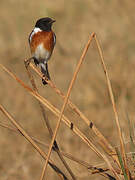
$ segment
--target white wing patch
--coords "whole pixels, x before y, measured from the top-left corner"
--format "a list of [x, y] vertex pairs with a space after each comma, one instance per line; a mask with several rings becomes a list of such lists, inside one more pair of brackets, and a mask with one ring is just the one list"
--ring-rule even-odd
[[53, 35], [54, 41], [54, 46], [56, 43], [56, 35], [55, 34]]
[[29, 41], [30, 43], [32, 39], [32, 37], [35, 33], [43, 31], [39, 28], [35, 27], [31, 33], [30, 32]]

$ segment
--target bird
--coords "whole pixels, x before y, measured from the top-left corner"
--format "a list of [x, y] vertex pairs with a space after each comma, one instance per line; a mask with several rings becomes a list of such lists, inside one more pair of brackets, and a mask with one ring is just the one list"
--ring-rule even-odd
[[[52, 30], [52, 24], [57, 20], [52, 19], [49, 17], [45, 17], [37, 20], [35, 26], [30, 34], [28, 39], [32, 56], [33, 59], [36, 66], [39, 65], [41, 69], [42, 74], [43, 72], [43, 77], [45, 77], [46, 76], [50, 81], [50, 75], [48, 69], [48, 61], [50, 58], [52, 54], [54, 47], [56, 43], [56, 36], [54, 32]], [[45, 85], [48, 83], [42, 78], [42, 83]]]

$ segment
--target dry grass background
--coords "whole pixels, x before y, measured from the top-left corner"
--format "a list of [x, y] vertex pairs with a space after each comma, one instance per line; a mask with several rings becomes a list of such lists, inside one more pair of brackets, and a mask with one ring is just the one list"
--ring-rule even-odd
[[[0, 32], [0, 62], [17, 74], [23, 81], [30, 85], [24, 65], [24, 59], [30, 57], [30, 52], [27, 39], [29, 34], [38, 18], [48, 16], [57, 20], [53, 28], [57, 36], [57, 43], [53, 55], [49, 64], [49, 68], [52, 79], [61, 90], [66, 93], [70, 81], [84, 46], [91, 32], [96, 32], [97, 35], [101, 42], [104, 53], [106, 63], [108, 67], [115, 97], [119, 112], [121, 126], [124, 134], [125, 142], [129, 139], [129, 134], [127, 124], [126, 111], [128, 112], [130, 119], [134, 122], [135, 111], [134, 110], [135, 99], [134, 95], [135, 87], [135, 74], [134, 70], [135, 66], [134, 56], [135, 48], [135, 38], [134, 33], [135, 29], [134, 25], [135, 17], [134, 11], [135, 5], [134, 1], [108, 1], [104, 0], [100, 1], [76, 0], [65, 1], [61, 0], [49, 1], [30, 1], [22, 0], [24, 1], [11, 0], [7, 1], [1, 0], [0, 5], [0, 15], [1, 19]], [[71, 99], [89, 119], [91, 119], [110, 142], [115, 146], [119, 144], [114, 117], [103, 71], [99, 59], [99, 57], [94, 41], [87, 54], [85, 62], [82, 67], [74, 87], [71, 94]], [[4, 180], [33, 179], [39, 179], [42, 170], [43, 162], [41, 158], [31, 146], [20, 136], [11, 132], [6, 129], [0, 128], [0, 179]], [[49, 135], [42, 118], [38, 104], [35, 100], [4, 72], [0, 69], [0, 101], [8, 110], [29, 133], [50, 144]], [[98, 158], [92, 151], [62, 123], [61, 124], [57, 138], [60, 143], [61, 149], [94, 165], [101, 167], [106, 167], [102, 160]], [[36, 78], [36, 82], [41, 94], [49, 100], [53, 104], [60, 109], [63, 102], [53, 91], [49, 86], [42, 86], [40, 78], [34, 73]], [[105, 179], [98, 175], [90, 176], [85, 169], [69, 160], [68, 161], [78, 179]], [[90, 134], [87, 126], [67, 107], [65, 113], [88, 137], [92, 138], [94, 134]], [[55, 128], [57, 118], [47, 109], [48, 117], [53, 128]], [[58, 178], [56, 174], [48, 167], [48, 179]], [[7, 119], [0, 112], [0, 121], [7, 123]], [[54, 153], [51, 154], [61, 167], [62, 167]]]

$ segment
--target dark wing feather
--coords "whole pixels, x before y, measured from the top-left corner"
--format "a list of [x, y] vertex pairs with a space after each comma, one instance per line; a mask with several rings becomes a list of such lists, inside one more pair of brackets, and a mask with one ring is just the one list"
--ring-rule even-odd
[[33, 32], [33, 29], [32, 32], [30, 34], [28, 40], [30, 45], [31, 39], [30, 41], [31, 37], [31, 36]]

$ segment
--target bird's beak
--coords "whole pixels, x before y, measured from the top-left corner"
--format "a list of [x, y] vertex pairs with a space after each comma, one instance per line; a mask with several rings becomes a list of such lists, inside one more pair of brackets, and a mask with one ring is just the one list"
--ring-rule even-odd
[[52, 23], [56, 22], [56, 20], [53, 20], [49, 23], [53, 24]]

